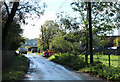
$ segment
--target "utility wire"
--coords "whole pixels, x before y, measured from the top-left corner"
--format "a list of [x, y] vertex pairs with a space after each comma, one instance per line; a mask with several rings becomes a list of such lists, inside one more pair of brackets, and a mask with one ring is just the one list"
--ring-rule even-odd
[[[68, 0], [63, 0], [62, 4], [61, 4], [55, 14], [56, 15], [60, 10], [67, 1]], [[54, 18], [56, 16], [51, 17]]]
[[64, 0], [58, 9], [56, 13], [60, 10], [67, 1], [68, 0]]

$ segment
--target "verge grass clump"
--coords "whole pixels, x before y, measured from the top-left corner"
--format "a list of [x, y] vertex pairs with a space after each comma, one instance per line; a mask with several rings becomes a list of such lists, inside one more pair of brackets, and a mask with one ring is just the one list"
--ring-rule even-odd
[[80, 56], [77, 57], [72, 54], [66, 53], [63, 54], [59, 53], [61, 54], [56, 54], [48, 58], [51, 60], [55, 62], [63, 65], [68, 66], [76, 70], [78, 70], [80, 68], [86, 67], [84, 66], [86, 65], [83, 57], [78, 57]]
[[20, 54], [16, 56], [13, 62], [10, 67], [9, 67], [5, 69], [3, 69], [2, 80], [21, 80], [24, 76], [24, 75], [27, 71], [29, 67], [29, 60], [24, 56]]
[[108, 67], [110, 66], [105, 65], [102, 63], [100, 62], [98, 63], [94, 62], [97, 64], [92, 65], [90, 64], [84, 68], [78, 70], [82, 70], [84, 72], [88, 72], [93, 74], [102, 78], [106, 78], [104, 79], [109, 80], [120, 81], [120, 67], [112, 67], [114, 66]]
[[38, 52], [35, 54], [42, 55], [44, 54], [42, 53], [38, 53]]

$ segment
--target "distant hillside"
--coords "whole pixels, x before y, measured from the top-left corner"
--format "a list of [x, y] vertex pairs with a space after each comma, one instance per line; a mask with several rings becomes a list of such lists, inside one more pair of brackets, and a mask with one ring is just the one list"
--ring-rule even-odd
[[27, 41], [26, 41], [24, 46], [37, 46], [38, 44], [37, 43], [37, 39], [36, 38], [34, 39], [27, 39]]

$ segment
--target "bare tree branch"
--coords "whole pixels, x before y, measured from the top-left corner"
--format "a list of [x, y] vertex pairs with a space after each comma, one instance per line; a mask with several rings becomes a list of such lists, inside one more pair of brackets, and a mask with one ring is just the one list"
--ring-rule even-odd
[[9, 16], [9, 10], [7, 5], [5, 1], [4, 4], [6, 8], [8, 16]]

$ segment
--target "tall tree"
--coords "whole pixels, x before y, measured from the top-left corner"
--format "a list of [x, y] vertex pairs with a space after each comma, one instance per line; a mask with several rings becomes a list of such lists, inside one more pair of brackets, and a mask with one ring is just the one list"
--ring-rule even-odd
[[[40, 37], [39, 37], [41, 40], [40, 39], [38, 43], [40, 43], [40, 45], [44, 46], [44, 49], [49, 49], [49, 44], [52, 41], [53, 37], [57, 36], [57, 34], [59, 34], [60, 33], [59, 25], [53, 21], [49, 20], [45, 21], [45, 23], [42, 25], [42, 29], [41, 29], [42, 34], [40, 34]], [[43, 43], [41, 44], [40, 41]], [[41, 40], [42, 40], [42, 41]]]
[[[8, 29], [9, 29], [11, 24], [13, 20], [13, 16], [14, 17], [16, 12], [19, 5], [19, 2], [14, 2], [10, 15], [8, 11], [8, 7], [9, 6], [5, 5], [7, 10], [8, 16], [8, 18], [2, 31], [2, 42], [4, 48], [5, 45], [5, 41], [7, 34]], [[4, 1], [4, 3], [5, 3], [5, 2]]]
[[[80, 26], [80, 22], [79, 24], [77, 20], [79, 19], [77, 18], [75, 18], [70, 16], [66, 13], [62, 12], [63, 13], [59, 13], [57, 16], [59, 17], [58, 20], [63, 30], [65, 30], [66, 34], [64, 36], [65, 40], [68, 40], [66, 41], [73, 43], [71, 44], [80, 43], [82, 39], [81, 38], [81, 37], [83, 33], [84, 32], [79, 29], [81, 29]], [[81, 51], [79, 50], [81, 49], [76, 47], [75, 49], [74, 44], [71, 50], [71, 53], [72, 51], [74, 55], [77, 56], [78, 52], [81, 53], [78, 51]]]
[[42, 42], [43, 48], [44, 51], [44, 39], [43, 32], [43, 28], [41, 24], [41, 28], [42, 36], [41, 38], [43, 39], [39, 39], [38, 43], [39, 42], [40, 45]]
[[[91, 2], [92, 7], [90, 8], [92, 9], [91, 13], [92, 19], [91, 18], [92, 22], [91, 21], [93, 29], [93, 35], [94, 33], [93, 39], [93, 41], [95, 37], [94, 36], [98, 36], [103, 36], [109, 33], [109, 34], [113, 32], [113, 28], [116, 28], [116, 25], [114, 23], [114, 18], [117, 11], [118, 13], [118, 9], [119, 11], [117, 4], [118, 6], [118, 4], [114, 2], [115, 3], [109, 2], [108, 3], [102, 2]], [[78, 11], [80, 14], [80, 19], [81, 17], [80, 21], [81, 19], [81, 24], [85, 24], [83, 25], [86, 26], [86, 23], [89, 21], [85, 22], [83, 21], [88, 18], [87, 15], [87, 7], [89, 6], [86, 6], [86, 2], [74, 2], [71, 4], [74, 11]], [[83, 28], [85, 28], [84, 26]]]
[[23, 31], [20, 27], [20, 25], [15, 22], [17, 21], [13, 20], [13, 22], [12, 22], [10, 27], [7, 32], [8, 35], [6, 37], [7, 40], [5, 40], [5, 44], [8, 44], [3, 48], [9, 50], [14, 50], [18, 49], [18, 46], [19, 48], [22, 44], [23, 42], [24, 44], [25, 40], [22, 36], [21, 38], [21, 35]]
[[[50, 48], [53, 52], [54, 51], [62, 53], [66, 53], [70, 51], [72, 46], [72, 43], [67, 41], [66, 39], [65, 41], [63, 34], [61, 33], [59, 34], [55, 37], [53, 39], [51, 43], [50, 44]], [[75, 46], [75, 45], [74, 44], [74, 46]]]
[[[27, 2], [24, 4], [18, 1], [19, 2], [7, 2], [9, 3], [4, 2], [4, 4], [2, 8], [4, 8], [4, 10], [2, 10], [4, 13], [2, 17], [5, 17], [5, 21], [4, 19], [5, 22], [3, 22], [2, 33], [2, 40], [3, 46], [4, 48], [6, 44], [5, 43], [6, 38], [8, 29], [10, 28], [11, 24], [15, 18], [18, 19], [20, 20], [18, 21], [17, 19], [17, 22], [22, 23], [27, 23], [25, 22], [25, 18], [28, 18], [29, 17], [24, 14], [29, 13], [33, 13], [34, 10], [34, 13], [38, 13], [37, 14], [40, 18], [40, 15], [44, 13], [44, 8], [42, 11], [41, 8], [38, 4], [37, 2], [32, 3], [33, 4], [29, 4], [29, 2]], [[45, 8], [46, 7], [45, 3], [43, 7]], [[35, 6], [34, 7], [34, 3], [37, 5]]]

